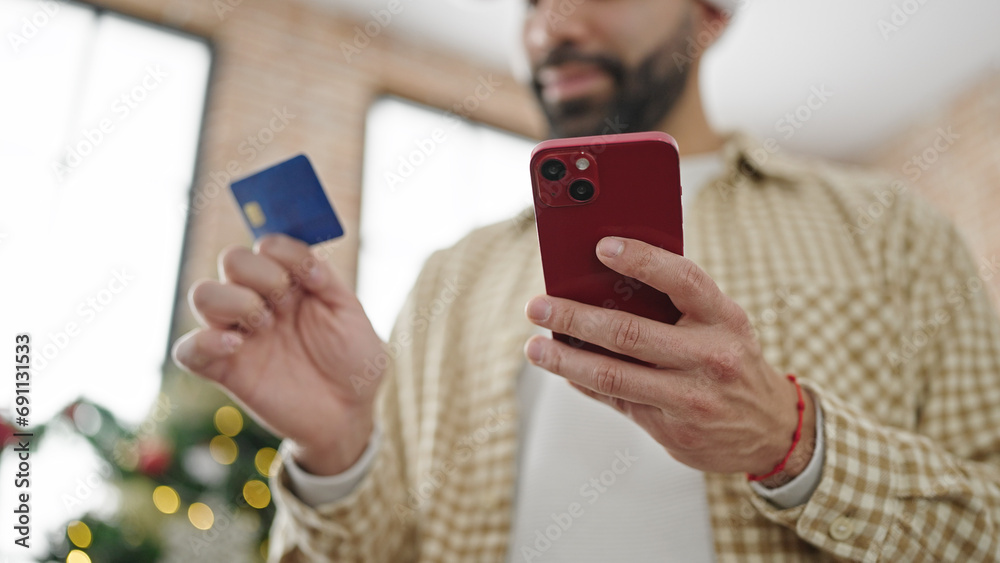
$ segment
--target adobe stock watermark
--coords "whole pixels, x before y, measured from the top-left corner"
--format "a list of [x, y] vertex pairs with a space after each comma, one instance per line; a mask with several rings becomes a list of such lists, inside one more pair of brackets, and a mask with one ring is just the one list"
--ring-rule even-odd
[[[843, 228], [846, 236], [852, 240], [863, 235], [880, 220], [895, 203], [900, 195], [908, 190], [908, 185], [901, 180], [895, 180], [887, 187], [873, 192], [873, 200], [866, 204], [859, 205], [856, 210], [857, 214], [854, 222], [844, 224]], [[927, 147], [917, 154], [911, 156], [901, 167], [901, 171], [911, 183], [915, 183], [940, 159], [941, 155], [949, 150], [961, 137], [949, 127], [938, 127], [935, 137]]]
[[515, 416], [513, 410], [503, 406], [498, 410], [491, 408], [487, 411], [487, 419], [481, 426], [455, 441], [448, 456], [435, 467], [430, 468], [421, 478], [418, 484], [408, 488], [406, 504], [397, 503], [394, 510], [399, 521], [405, 523], [407, 519], [417, 515], [421, 506], [439, 490], [444, 487], [459, 467], [473, 457], [490, 438], [513, 420]]
[[366, 359], [363, 371], [359, 374], [352, 374], [349, 379], [355, 392], [360, 396], [364, 389], [378, 380], [382, 373], [387, 369], [391, 362], [397, 360], [404, 350], [412, 346], [414, 338], [427, 330], [431, 322], [442, 315], [468, 286], [455, 277], [446, 280], [439, 294], [426, 306], [421, 306], [408, 319], [401, 319], [401, 329], [397, 330], [395, 338], [391, 339], [384, 347], [384, 351], [373, 358]]
[[[170, 400], [166, 394], [161, 393], [158, 397], [150, 416], [141, 423], [133, 440], [116, 442], [112, 454], [113, 460], [118, 465], [124, 467], [135, 466], [130, 460], [138, 461], [137, 439], [153, 435], [159, 424], [166, 420], [177, 407]], [[112, 466], [102, 461], [97, 470], [89, 472], [86, 476], [77, 478], [72, 493], [63, 493], [61, 500], [66, 515], [79, 513], [82, 503], [90, 498], [113, 474]], [[100, 430], [100, 415], [91, 405], [83, 404], [77, 406], [74, 412], [74, 422], [82, 433], [91, 436]], [[88, 420], [81, 422], [75, 417], [80, 416], [80, 409], [88, 409], [92, 411], [86, 415]], [[126, 455], [124, 451], [131, 451], [133, 455]]]
[[[621, 305], [631, 300], [638, 291], [652, 292], [657, 290], [633, 278], [623, 277], [615, 282], [612, 287], [615, 297], [609, 297], [597, 306], [609, 310], [621, 310]], [[621, 323], [615, 332], [616, 345], [628, 352], [639, 340], [639, 325], [629, 321]], [[593, 334], [602, 328], [596, 322], [593, 317], [587, 316], [580, 327], [581, 332], [588, 334]], [[585, 340], [569, 335], [566, 343], [574, 348], [581, 348], [589, 344]]]
[[243, 4], [243, 0], [213, 0], [212, 5], [215, 12], [220, 22], [224, 21], [230, 13]]
[[[420, 307], [406, 322], [400, 320], [398, 326], [402, 328], [394, 342], [386, 345], [385, 350], [375, 358], [367, 361], [365, 370], [359, 375], [354, 373], [349, 379], [358, 393], [377, 379], [376, 367], [380, 365], [386, 366], [400, 354], [405, 347], [412, 344], [412, 337], [427, 329], [431, 321], [439, 315], [468, 287], [456, 277], [445, 281], [445, 286], [438, 297], [427, 306]], [[271, 291], [258, 306], [240, 318], [236, 330], [242, 338], [250, 338], [260, 329], [271, 322], [273, 312], [278, 305], [302, 291], [302, 282], [314, 267], [321, 267], [321, 263], [326, 263], [331, 257], [332, 245], [319, 245], [313, 249], [309, 256], [293, 267], [289, 269], [289, 286]]]
[[341, 41], [340, 48], [344, 59], [349, 65], [353, 62], [352, 58], [361, 55], [364, 49], [368, 47], [374, 39], [382, 33], [404, 9], [403, 0], [389, 0], [384, 8], [370, 11], [371, 19], [362, 25], [354, 27], [355, 34], [351, 42]]
[[35, 362], [35, 368], [39, 373], [44, 372], [48, 365], [66, 349], [77, 338], [82, 334], [86, 327], [91, 325], [97, 317], [110, 307], [120, 294], [128, 288], [135, 278], [126, 268], [112, 270], [110, 279], [106, 282], [105, 286], [93, 294], [81, 300], [75, 310], [76, 320], [66, 322], [60, 329], [47, 334], [47, 340], [36, 349]]
[[615, 136], [628, 130], [629, 123], [623, 121], [620, 115], [616, 114], [613, 118], [611, 117], [605, 118], [603, 127], [600, 134], [596, 135], [590, 145], [583, 146], [581, 150], [595, 154], [602, 154], [610, 143], [617, 141]]
[[[259, 524], [259, 519], [246, 516], [244, 511], [250, 507], [241, 492], [229, 499], [216, 495], [201, 498], [195, 501], [204, 504], [211, 512], [211, 526], [206, 530], [196, 529], [192, 530], [189, 523], [182, 524], [188, 531], [183, 542], [183, 549], [175, 550], [162, 561], [166, 563], [191, 563], [191, 555], [195, 556], [197, 561], [220, 561], [229, 560], [227, 555], [245, 550], [248, 544], [255, 535]], [[183, 517], [180, 522], [187, 521]]]
[[[801, 296], [792, 292], [790, 287], [785, 286], [775, 290], [771, 299], [767, 306], [756, 315], [747, 312], [747, 319], [754, 332], [755, 341], [759, 343], [760, 335], [765, 328], [776, 324], [781, 317], [792, 307], [801, 308], [803, 302]], [[748, 352], [742, 341], [734, 341], [723, 354], [722, 361], [729, 365], [741, 365], [743, 356]], [[697, 377], [695, 382], [698, 387], [704, 389], [718, 384], [716, 377], [708, 373]]]
[[924, 149], [921, 153], [913, 156], [906, 162], [902, 165], [902, 172], [911, 182], [915, 182], [928, 170], [937, 162], [941, 155], [949, 150], [962, 136], [955, 133], [950, 125], [948, 128], [940, 127], [936, 130], [936, 136], [929, 146]]
[[[811, 85], [808, 95], [798, 106], [787, 112], [775, 122], [774, 127], [775, 131], [780, 134], [785, 141], [789, 140], [823, 109], [836, 94], [824, 85]], [[738, 188], [759, 175], [752, 165], [762, 166], [766, 164], [772, 156], [778, 153], [782, 150], [777, 138], [769, 137], [762, 140], [760, 145], [749, 150], [747, 155], [752, 162], [741, 163], [739, 168], [731, 171], [729, 177], [720, 183], [722, 196], [726, 199]]]
[[61, 12], [64, 2], [53, 0], [41, 0], [36, 2], [38, 8], [31, 14], [22, 18], [16, 32], [8, 32], [7, 37], [10, 46], [15, 55], [20, 54], [21, 49], [42, 32]]
[[[684, 53], [674, 51], [672, 58], [677, 70], [681, 71], [703, 55], [707, 49], [715, 43], [728, 27], [726, 22], [733, 17], [735, 11], [725, 8], [722, 12], [726, 21], [716, 20], [707, 24], [708, 28], [695, 35], [689, 35], [685, 42]], [[747, 4], [749, 0], [740, 0], [737, 4]]]
[[118, 441], [115, 446], [112, 453], [113, 458], [119, 466], [127, 467], [134, 466], [139, 462], [141, 441], [153, 437], [160, 425], [167, 420], [178, 407], [171, 401], [168, 395], [161, 393], [158, 397], [151, 413], [142, 422], [131, 439]]
[[216, 197], [225, 192], [230, 182], [245, 173], [242, 165], [252, 163], [275, 139], [277, 134], [285, 130], [296, 117], [286, 106], [280, 109], [272, 108], [270, 117], [266, 125], [262, 127], [255, 133], [246, 137], [237, 147], [237, 153], [244, 157], [243, 161], [236, 159], [230, 160], [223, 169], [210, 171], [208, 175], [209, 180], [203, 184], [200, 190], [196, 188], [192, 194], [190, 204], [180, 204], [179, 209], [184, 216], [190, 215], [195, 216], [205, 209]]
[[[613, 117], [606, 117], [600, 134], [595, 136], [593, 142], [589, 145], [582, 146], [580, 151], [590, 153], [596, 155], [602, 154], [610, 143], [616, 140], [615, 135], [628, 131], [629, 123], [623, 121], [620, 114], [617, 114]], [[522, 219], [522, 214], [515, 214], [508, 219], [512, 224], [517, 225]], [[567, 176], [562, 182], [564, 187], [571, 180], [572, 176]]]
[[893, 4], [889, 16], [878, 19], [877, 24], [884, 41], [889, 41], [891, 37], [900, 31], [904, 26], [908, 24], [911, 20], [929, 0], [905, 0], [897, 4]]
[[986, 284], [1000, 273], [1000, 261], [996, 254], [988, 258], [982, 258], [976, 275], [970, 277], [963, 282], [950, 288], [945, 297], [947, 304], [934, 312], [929, 318], [917, 320], [901, 338], [898, 347], [889, 352], [888, 359], [892, 367], [898, 367], [912, 359], [931, 342], [952, 319], [952, 315], [964, 309], [973, 296], [982, 291]]
[[[788, 459], [788, 465], [802, 467], [803, 471], [814, 455], [817, 455], [816, 450], [818, 443], [818, 436], [815, 435], [808, 440], [800, 441], [792, 452]], [[787, 484], [798, 475], [791, 475], [787, 470], [783, 469], [761, 482], [772, 489]], [[809, 392], [803, 389], [804, 394]]]
[[575, 522], [585, 514], [586, 506], [593, 505], [616, 484], [619, 477], [627, 472], [640, 457], [629, 454], [629, 449], [616, 450], [609, 467], [587, 481], [579, 489], [580, 500], [571, 501], [564, 511], [550, 514], [551, 524], [547, 524], [543, 529], [537, 529], [532, 537], [533, 543], [520, 545], [518, 549], [523, 561], [529, 563], [543, 557], [562, 536], [571, 529]]
[[748, 319], [755, 330], [759, 330], [763, 327], [769, 326], [775, 324], [783, 313], [792, 307], [801, 306], [802, 300], [799, 295], [792, 293], [791, 288], [786, 286], [778, 289], [774, 292], [773, 297], [767, 307], [765, 308], [757, 315], [748, 314]]
[[560, 0], [554, 10], [549, 10], [546, 14], [546, 21], [549, 28], [553, 30], [557, 29], [559, 25], [563, 23], [579, 9], [577, 8], [589, 0]]
[[78, 513], [82, 503], [90, 498], [98, 489], [103, 484], [112, 476], [113, 472], [111, 465], [101, 461], [99, 468], [95, 471], [89, 473], [84, 477], [77, 477], [75, 485], [72, 494], [63, 494], [62, 499], [64, 511], [66, 515]]
[[436, 151], [438, 147], [447, 141], [447, 133], [441, 128], [434, 128], [428, 136], [414, 140], [415, 147], [407, 154], [399, 156], [394, 170], [388, 170], [384, 172], [384, 179], [389, 190], [394, 193], [400, 185], [404, 183], [414, 175], [418, 168], [422, 166]]
[[813, 85], [810, 89], [810, 93], [804, 102], [793, 110], [788, 112], [774, 124], [777, 132], [782, 134], [785, 140], [791, 139], [804, 124], [813, 118], [815, 114], [822, 110], [835, 94], [827, 89], [825, 85]]
[[385, 171], [383, 175], [386, 185], [393, 194], [398, 188], [414, 175], [419, 168], [429, 160], [448, 140], [448, 132], [454, 130], [473, 114], [499, 89], [503, 87], [503, 83], [494, 79], [492, 73], [477, 77], [477, 83], [470, 94], [452, 105], [451, 109], [445, 113], [446, 127], [436, 127], [426, 136], [414, 140], [414, 148], [405, 154], [398, 157], [394, 169]]
[[63, 182], [70, 173], [78, 169], [87, 157], [97, 150], [116, 129], [116, 127], [129, 118], [142, 102], [146, 100], [152, 92], [159, 88], [168, 75], [160, 66], [151, 64], [145, 67], [145, 73], [136, 85], [116, 98], [110, 108], [111, 117], [106, 117], [100, 120], [95, 127], [82, 129], [77, 139], [66, 145], [64, 153], [59, 159], [52, 163], [52, 169], [58, 181]]
[[[685, 55], [674, 53], [674, 60], [679, 69], [693, 61], [691, 59], [701, 53], [719, 37], [725, 28], [724, 22], [717, 25], [713, 25], [707, 33], [703, 32], [696, 37], [689, 37], [687, 49]], [[555, 9], [546, 12], [546, 22], [550, 29], [555, 30], [575, 13], [579, 7], [585, 4], [588, 0], [560, 0]], [[734, 16], [736, 11], [750, 4], [752, 0], [737, 0], [733, 5], [733, 9], [723, 8], [720, 11], [725, 20], [729, 20]]]

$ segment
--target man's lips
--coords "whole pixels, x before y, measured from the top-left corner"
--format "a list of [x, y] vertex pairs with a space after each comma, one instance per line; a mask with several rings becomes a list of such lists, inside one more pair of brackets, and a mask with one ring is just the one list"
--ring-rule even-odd
[[591, 64], [568, 63], [562, 65], [542, 68], [538, 73], [537, 79], [542, 89], [542, 97], [546, 103], [559, 103], [574, 99], [596, 94], [613, 87], [611, 76], [601, 68]]

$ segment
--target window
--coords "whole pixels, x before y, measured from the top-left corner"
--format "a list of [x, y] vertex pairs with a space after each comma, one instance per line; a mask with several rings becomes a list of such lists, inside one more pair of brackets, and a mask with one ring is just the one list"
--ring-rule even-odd
[[532, 204], [528, 162], [534, 142], [442, 112], [390, 97], [379, 99], [370, 109], [367, 122], [360, 225], [360, 250], [358, 272], [358, 294], [377, 332], [385, 339], [424, 261], [434, 250], [450, 246], [474, 228], [510, 218]]
[[191, 185], [210, 64], [210, 51], [206, 42], [90, 7], [71, 3], [13, 0], [0, 4], [0, 21], [18, 22], [0, 54], [5, 86], [0, 92], [0, 103], [5, 115], [5, 134], [0, 137], [0, 256], [5, 274], [0, 282], [4, 296], [3, 335], [30, 332], [33, 342], [33, 422], [43, 422], [81, 393], [136, 423], [144, 416], [159, 389], [161, 366], [165, 359], [186, 217], [183, 211]]
[[[0, 289], [3, 295], [0, 334], [12, 353], [15, 334], [27, 332], [32, 336], [31, 425], [43, 424], [80, 395], [104, 405], [125, 421], [140, 423], [157, 397], [166, 356], [186, 219], [185, 210], [193, 176], [211, 60], [210, 47], [202, 40], [84, 5], [54, 1], [8, 0], [0, 3], [0, 21], [4, 22], [0, 60], [3, 76], [0, 103], [4, 116], [4, 134], [0, 136]], [[27, 554], [5, 541], [0, 555], [33, 555], [46, 546], [43, 538], [54, 527], [108, 499], [103, 486], [87, 488], [83, 497], [76, 478], [91, 478], [96, 468], [87, 444], [53, 435], [32, 456], [32, 484], [45, 483], [32, 489], [32, 547]], [[0, 498], [11, 497], [14, 465], [5, 454]], [[13, 392], [13, 378], [0, 387], [0, 408], [9, 419]], [[0, 516], [4, 531], [14, 524], [11, 513]]]

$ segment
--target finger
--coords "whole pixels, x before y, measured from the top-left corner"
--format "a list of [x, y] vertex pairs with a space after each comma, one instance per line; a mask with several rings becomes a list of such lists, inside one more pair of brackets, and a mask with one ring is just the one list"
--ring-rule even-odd
[[226, 329], [238, 326], [245, 330], [269, 326], [274, 321], [270, 305], [256, 292], [248, 288], [233, 284], [224, 284], [211, 280], [203, 280], [192, 286], [188, 296], [191, 308], [202, 323], [211, 328]]
[[605, 404], [627, 416], [631, 417], [634, 421], [644, 428], [654, 428], [662, 419], [664, 415], [662, 409], [658, 407], [624, 400], [601, 394], [573, 382], [568, 382], [569, 385], [581, 393], [597, 401]]
[[598, 243], [597, 254], [599, 260], [613, 270], [638, 280], [668, 295], [676, 307], [686, 316], [712, 323], [721, 322], [729, 318], [731, 303], [708, 274], [690, 259], [637, 240], [614, 237], [606, 237]]
[[272, 259], [291, 273], [294, 278], [300, 279], [306, 288], [329, 305], [336, 306], [355, 300], [355, 294], [328, 264], [314, 256], [309, 246], [302, 242], [287, 236], [278, 234], [265, 236], [257, 242], [256, 247], [259, 253]]
[[266, 256], [256, 254], [246, 247], [238, 246], [233, 246], [226, 249], [220, 254], [219, 261], [220, 280], [230, 284], [243, 286], [257, 293], [265, 300], [277, 307], [289, 301], [287, 297], [292, 293], [291, 277], [284, 267], [274, 260]]
[[568, 380], [569, 385], [581, 393], [597, 401], [605, 404], [626, 415], [625, 406], [627, 402], [622, 399], [615, 398], [598, 393], [590, 389]]
[[543, 336], [536, 335], [529, 339], [525, 346], [525, 355], [534, 364], [581, 386], [603, 395], [637, 403], [662, 407], [674, 404], [676, 399], [666, 383], [676, 378], [676, 373], [669, 370], [659, 370], [572, 347]]
[[538, 296], [529, 301], [526, 307], [526, 314], [531, 321], [554, 332], [564, 334], [643, 361], [664, 367], [683, 369], [697, 366], [696, 351], [689, 338], [685, 338], [683, 329], [626, 312], [598, 307], [570, 300], [548, 296]]
[[175, 342], [172, 351], [172, 356], [175, 363], [182, 368], [194, 373], [225, 385], [225, 377], [229, 372], [229, 360], [243, 343], [243, 339], [235, 332], [215, 329], [198, 329], [184, 335]]

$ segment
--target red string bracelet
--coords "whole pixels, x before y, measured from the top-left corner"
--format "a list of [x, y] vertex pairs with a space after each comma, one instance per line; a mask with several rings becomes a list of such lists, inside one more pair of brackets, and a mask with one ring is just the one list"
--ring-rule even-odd
[[795, 375], [789, 374], [786, 377], [795, 385], [798, 398], [797, 408], [798, 412], [798, 422], [797, 427], [793, 435], [793, 441], [791, 447], [782, 461], [775, 466], [773, 470], [766, 474], [759, 476], [752, 475], [748, 473], [747, 478], [751, 481], [761, 481], [782, 472], [791, 457], [801, 438], [805, 406], [802, 393], [801, 387], [798, 383]]

